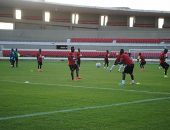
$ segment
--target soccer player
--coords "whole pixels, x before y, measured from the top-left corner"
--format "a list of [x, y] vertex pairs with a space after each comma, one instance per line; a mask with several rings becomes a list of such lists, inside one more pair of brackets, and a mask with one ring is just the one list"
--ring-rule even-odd
[[164, 77], [167, 78], [168, 76], [167, 77], [167, 73], [169, 66], [168, 62], [167, 64], [166, 62], [168, 49], [164, 49], [164, 50], [160, 55], [160, 63], [161, 67], [165, 70], [164, 73]]
[[[77, 61], [75, 50], [73, 45], [71, 48], [71, 52], [69, 52], [68, 57], [68, 64], [71, 72], [71, 76], [72, 80], [75, 80], [80, 79], [79, 74], [79, 68], [77, 64], [76, 63], [76, 59]], [[74, 79], [74, 72], [76, 69], [76, 79]]]
[[17, 47], [15, 50], [15, 59], [16, 67], [18, 67], [18, 59], [19, 55]]
[[15, 61], [15, 53], [13, 48], [12, 47], [10, 54], [10, 59], [11, 67], [14, 67]]
[[77, 64], [80, 70], [81, 59], [82, 55], [80, 51], [80, 48], [78, 48], [77, 57]]
[[107, 69], [108, 69], [109, 63], [109, 59], [108, 59], [110, 55], [108, 50], [106, 50], [106, 52], [104, 60], [104, 68]]
[[144, 70], [144, 66], [146, 63], [144, 56], [140, 53], [139, 54], [137, 60], [138, 63], [140, 60], [140, 67], [142, 71]]
[[120, 52], [120, 60], [119, 64], [124, 64], [125, 66], [124, 71], [122, 73], [122, 80], [120, 84], [121, 85], [125, 85], [125, 82], [126, 74], [130, 74], [131, 78], [132, 82], [131, 80], [131, 84], [132, 84], [136, 83], [134, 81], [133, 68], [134, 70], [134, 64], [132, 60], [129, 56], [129, 55], [124, 53], [124, 49], [121, 49]]
[[37, 59], [38, 67], [38, 71], [40, 71], [41, 73], [42, 69], [42, 64], [43, 60], [42, 51], [40, 48], [39, 51], [37, 54]]

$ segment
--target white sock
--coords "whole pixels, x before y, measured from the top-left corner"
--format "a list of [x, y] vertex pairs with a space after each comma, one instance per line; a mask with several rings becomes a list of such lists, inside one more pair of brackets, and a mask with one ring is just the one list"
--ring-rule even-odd
[[135, 83], [134, 79], [133, 81], [132, 79], [132, 83]]
[[115, 65], [112, 65], [110, 69], [111, 71], [113, 69]]
[[119, 67], [118, 71], [121, 72], [123, 65], [121, 65], [123, 64], [119, 65]]
[[125, 84], [125, 80], [122, 80], [122, 84]]

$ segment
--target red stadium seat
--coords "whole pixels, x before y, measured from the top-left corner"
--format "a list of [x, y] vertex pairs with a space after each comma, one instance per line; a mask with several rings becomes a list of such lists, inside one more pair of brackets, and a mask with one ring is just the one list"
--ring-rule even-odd
[[79, 24], [94, 24], [98, 25], [100, 23], [98, 21], [90, 20], [79, 20]]
[[136, 23], [135, 25], [134, 23], [134, 27], [141, 27], [150, 28], [154, 28], [155, 26], [155, 24], [144, 24]]
[[170, 43], [170, 39], [146, 39], [142, 38], [144, 39], [140, 38], [71, 38], [71, 42], [84, 42], [99, 43], [112, 43], [115, 39], [116, 43], [159, 43], [163, 42], [166, 43]]
[[90, 42], [94, 43], [99, 42], [108, 43], [112, 43], [113, 42], [113, 38], [71, 38], [71, 42]]
[[[43, 52], [42, 50], [42, 55], [44, 55], [46, 57], [67, 57], [69, 52], [68, 51], [64, 51], [50, 50], [44, 50]], [[103, 58], [105, 56], [105, 52], [100, 52], [94, 51], [96, 52], [90, 51], [92, 52], [82, 52], [83, 57], [94, 58]], [[36, 56], [38, 52], [39, 51], [33, 50], [19, 50], [20, 55], [23, 57], [36, 57]], [[8, 57], [10, 54], [10, 50], [3, 50], [2, 52], [4, 57]], [[117, 53], [113, 52], [110, 57], [114, 57], [116, 54]]]
[[52, 21], [57, 22], [61, 22], [68, 23], [72, 20], [70, 19], [58, 18], [53, 18]]
[[[43, 50], [42, 52], [42, 56], [43, 55], [46, 57], [67, 57], [69, 52], [68, 51], [64, 51], [50, 50]], [[105, 56], [105, 52], [93, 51], [87, 52], [83, 52], [82, 50], [82, 53], [83, 57], [88, 58], [104, 58]], [[33, 50], [19, 50], [19, 52], [22, 58], [23, 57], [36, 57], [36, 56], [38, 52], [39, 51]], [[146, 59], [159, 59], [160, 53], [161, 52], [143, 52], [142, 54], [144, 55]], [[3, 50], [2, 52], [4, 57], [8, 57], [10, 54], [10, 50]], [[111, 52], [110, 58], [111, 57], [116, 57], [116, 52]], [[138, 55], [138, 52], [134, 53], [132, 53], [132, 57], [134, 55]], [[170, 53], [168, 53], [168, 56], [170, 56]]]
[[[44, 50], [43, 52], [42, 50], [42, 55], [44, 55], [46, 57], [67, 57], [69, 52], [68, 51], [64, 51], [50, 50]], [[85, 52], [82, 51], [82, 53], [83, 57], [88, 58], [104, 58], [105, 56], [105, 52], [99, 52], [95, 51]], [[39, 51], [33, 50], [19, 50], [20, 55], [23, 57], [36, 57], [36, 56], [38, 52]], [[151, 58], [155, 59], [159, 59], [160, 52], [145, 52], [141, 53], [145, 56], [145, 58], [149, 59], [149, 58], [153, 59]], [[2, 52], [4, 57], [8, 57], [10, 54], [10, 50], [3, 50]], [[116, 57], [116, 52], [111, 52], [110, 58], [111, 57]], [[136, 53], [133, 53], [132, 56], [134, 55], [138, 55], [137, 51]], [[170, 56], [170, 53], [168, 53], [168, 56]]]
[[42, 20], [42, 17], [40, 16], [24, 16], [24, 19], [31, 20]]
[[0, 13], [0, 17], [5, 17], [12, 18], [13, 16], [13, 14], [9, 13]]

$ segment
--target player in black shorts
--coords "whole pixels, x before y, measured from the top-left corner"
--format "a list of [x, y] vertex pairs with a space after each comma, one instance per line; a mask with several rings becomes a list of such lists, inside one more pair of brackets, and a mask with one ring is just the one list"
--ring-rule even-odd
[[137, 62], [141, 61], [140, 62], [140, 67], [142, 71], [144, 71], [144, 67], [146, 63], [146, 61], [144, 57], [140, 52], [137, 59]]
[[165, 73], [164, 77], [167, 78], [168, 76], [167, 77], [167, 72], [169, 68], [169, 64], [167, 63], [166, 62], [168, 49], [164, 49], [164, 50], [160, 55], [160, 66], [165, 70], [164, 75]]
[[122, 48], [120, 51], [120, 63], [123, 63], [125, 66], [124, 71], [122, 73], [122, 83], [121, 81], [120, 85], [124, 85], [125, 83], [126, 74], [130, 74], [131, 78], [132, 82], [131, 80], [131, 84], [132, 84], [136, 83], [134, 81], [133, 69], [134, 71], [134, 63], [131, 58], [130, 58], [128, 54], [124, 53], [124, 51]]
[[37, 54], [37, 59], [38, 67], [38, 71], [41, 72], [42, 70], [42, 64], [43, 60], [42, 51], [40, 48], [39, 51]]
[[109, 59], [108, 59], [110, 55], [108, 50], [106, 50], [106, 52], [104, 60], [104, 69], [108, 69], [109, 65]]
[[[76, 59], [77, 61], [75, 50], [73, 46], [71, 48], [71, 52], [69, 52], [68, 57], [68, 64], [71, 72], [71, 76], [72, 80], [76, 80], [81, 79], [79, 76], [79, 68], [77, 64], [76, 63]], [[76, 79], [74, 79], [74, 72], [76, 69]]]

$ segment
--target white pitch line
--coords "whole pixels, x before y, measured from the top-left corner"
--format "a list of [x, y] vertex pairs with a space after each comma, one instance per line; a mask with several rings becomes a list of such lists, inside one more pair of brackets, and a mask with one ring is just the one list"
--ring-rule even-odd
[[110, 88], [106, 88], [92, 87], [78, 86], [69, 85], [63, 84], [65, 85], [59, 84], [60, 85], [57, 84], [55, 85], [62, 86], [66, 86], [71, 87], [82, 88], [93, 89], [106, 90], [120, 91], [136, 92], [144, 93], [155, 94], [166, 94], [166, 95], [170, 94], [170, 93], [166, 92], [158, 92], [144, 91], [142, 89], [142, 91], [127, 89], [123, 89], [125, 88], [119, 89]]
[[[83, 86], [70, 85], [66, 84], [52, 84], [38, 83], [33, 83], [30, 82], [26, 84], [40, 85], [55, 86], [62, 86], [76, 88], [92, 89], [102, 90], [106, 90], [119, 91], [136, 92], [143, 93], [153, 94], [157, 94], [170, 95], [170, 93], [166, 92], [155, 92], [149, 91], [139, 90], [125, 89], [123, 88], [121, 89], [107, 88], [91, 87]], [[21, 82], [13, 81], [0, 80], [0, 81], [4, 82], [8, 82], [20, 84], [25, 84], [25, 82]]]
[[107, 105], [93, 106], [87, 106], [78, 108], [68, 109], [59, 110], [44, 112], [38, 112], [30, 114], [17, 115], [5, 117], [0, 117], [0, 121], [8, 120], [12, 119], [16, 119], [25, 118], [39, 116], [49, 115], [59, 113], [73, 112], [85, 110], [98, 109], [107, 108], [115, 106], [121, 106], [134, 104], [145, 103], [155, 101], [165, 100], [170, 99], [170, 97], [161, 97], [163, 98], [158, 98], [148, 99], [140, 100], [128, 102], [119, 103], [115, 103]]

